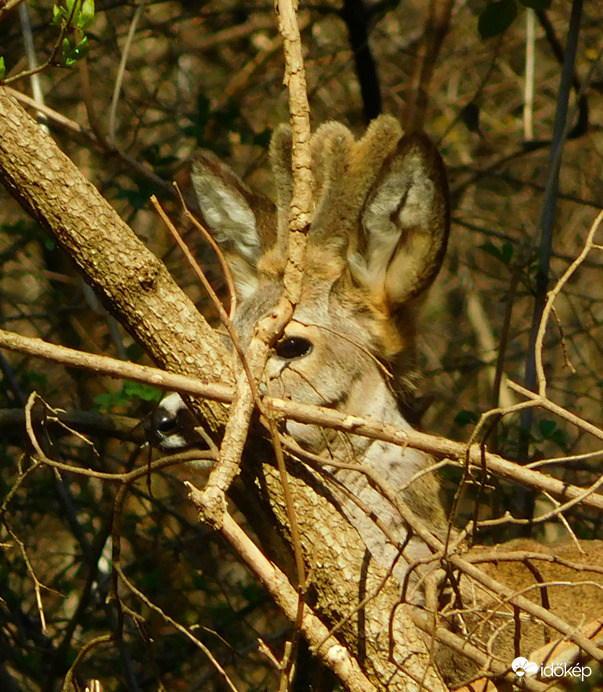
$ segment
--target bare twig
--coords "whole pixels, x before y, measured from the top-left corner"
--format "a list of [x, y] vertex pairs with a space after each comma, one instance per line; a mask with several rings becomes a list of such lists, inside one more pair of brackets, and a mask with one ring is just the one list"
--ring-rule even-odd
[[594, 238], [596, 233], [603, 218], [603, 209], [597, 216], [590, 228], [584, 245], [580, 253], [567, 269], [552, 290], [548, 292], [541, 319], [536, 336], [535, 345], [535, 364], [539, 395], [544, 398], [546, 395], [546, 380], [543, 363], [542, 350], [544, 337], [550, 314], [554, 307], [554, 301], [573, 274], [584, 261], [591, 250], [594, 248], [601, 250], [603, 246], [594, 244]]
[[[236, 98], [238, 92], [247, 88], [251, 82], [254, 74], [262, 65], [280, 49], [282, 42], [282, 36], [278, 35], [273, 38], [266, 40], [253, 58], [248, 61], [241, 69], [232, 75], [229, 82], [227, 83], [221, 96], [221, 102], [225, 104], [228, 100]], [[310, 23], [309, 15], [303, 17], [299, 17], [299, 28], [301, 32], [308, 27]]]
[[413, 71], [408, 88], [407, 103], [403, 121], [404, 126], [407, 131], [423, 130], [431, 81], [441, 46], [448, 31], [453, 4], [452, 0], [433, 0], [429, 4], [428, 14], [423, 38], [419, 46], [413, 67]]
[[284, 279], [285, 295], [295, 304], [299, 302], [302, 282], [307, 232], [311, 222], [313, 176], [311, 167], [309, 106], [307, 96], [305, 71], [304, 67], [300, 34], [296, 16], [297, 4], [294, 0], [282, 0], [277, 3], [279, 30], [283, 38], [286, 67], [284, 81], [289, 91], [289, 105], [292, 134], [292, 165], [293, 187], [290, 212], [289, 259]]
[[[201, 382], [189, 377], [168, 373], [155, 368], [128, 363], [106, 357], [92, 355], [0, 330], [0, 347], [36, 356], [81, 368], [88, 368], [108, 376], [128, 379], [225, 403], [232, 401], [233, 388], [222, 384]], [[479, 446], [449, 440], [416, 431], [401, 431], [395, 426], [378, 423], [332, 410], [269, 397], [264, 397], [264, 407], [274, 416], [327, 427], [346, 432], [382, 440], [403, 446], [407, 445], [438, 456], [444, 456], [453, 459], [468, 459], [471, 465], [481, 470], [482, 458]], [[596, 494], [588, 495], [588, 491], [511, 462], [491, 453], [486, 453], [484, 459], [488, 470], [506, 479], [527, 485], [563, 498], [582, 498], [583, 505], [603, 510], [603, 497]], [[603, 440], [603, 431], [562, 408], [510, 382], [510, 386], [520, 393], [535, 399], [525, 404], [540, 405], [561, 415], [574, 424]]]
[[45, 105], [38, 104], [30, 97], [6, 86], [6, 92], [13, 98], [22, 104], [44, 115], [47, 119], [68, 132], [84, 139], [104, 152], [114, 157], [124, 164], [127, 168], [151, 182], [155, 186], [163, 191], [166, 195], [173, 196], [174, 192], [173, 186], [168, 182], [154, 173], [150, 168], [118, 148], [109, 146], [99, 126], [93, 122], [94, 116], [87, 96], [86, 85], [83, 86], [85, 104], [87, 108], [92, 132], [73, 120]]
[[130, 590], [132, 594], [177, 631], [182, 634], [198, 648], [202, 651], [219, 674], [226, 686], [233, 692], [239, 692], [239, 690], [219, 662], [214, 656], [209, 648], [196, 637], [185, 627], [164, 612], [164, 610], [151, 601], [144, 593], [137, 588], [125, 574], [119, 560], [114, 560], [113, 564], [113, 568], [121, 583]]
[[257, 397], [257, 386], [263, 375], [265, 365], [271, 346], [291, 317], [291, 304], [284, 300], [278, 308], [257, 324], [255, 334], [245, 356], [253, 378], [251, 383], [245, 371], [238, 378], [236, 390], [220, 451], [220, 461], [212, 471], [204, 491], [206, 498], [203, 519], [215, 527], [219, 527], [222, 513], [226, 510], [225, 493], [238, 473], [241, 456], [247, 437], [251, 417]]
[[139, 0], [139, 4], [135, 11], [129, 26], [126, 42], [123, 49], [118, 71], [116, 76], [114, 90], [109, 113], [108, 141], [112, 147], [115, 143], [117, 110], [123, 81], [135, 31], [142, 15], [145, 5], [146, 0]]
[[534, 94], [534, 84], [535, 78], [534, 74], [535, 62], [535, 14], [533, 9], [527, 8], [525, 13], [526, 17], [525, 60], [524, 89], [524, 103], [523, 116], [524, 138], [527, 142], [534, 138], [533, 118]]
[[188, 377], [166, 372], [156, 368], [126, 362], [104, 356], [98, 356], [45, 342], [40, 339], [21, 336], [4, 330], [0, 330], [0, 347], [78, 368], [86, 369], [111, 377], [128, 379], [158, 387], [162, 389], [179, 390], [189, 394], [222, 402], [231, 402], [233, 393], [232, 387], [221, 384], [204, 383]]
[[530, 406], [539, 406], [548, 410], [558, 415], [573, 424], [577, 427], [600, 439], [603, 439], [603, 430], [589, 422], [570, 412], [546, 398], [529, 390], [514, 382], [508, 379], [507, 384], [510, 388], [528, 398], [530, 401], [524, 403]]
[[3, 4], [0, 7], [0, 21], [13, 10], [21, 4], [25, 0], [4, 0]]
[[[554, 129], [549, 161], [547, 184], [543, 198], [541, 214], [535, 229], [533, 244], [540, 235], [539, 250], [539, 263], [536, 278], [536, 289], [528, 349], [526, 361], [524, 385], [529, 390], [533, 391], [536, 383], [536, 367], [537, 357], [535, 345], [542, 320], [543, 311], [546, 300], [553, 241], [553, 231], [556, 202], [563, 149], [568, 131], [566, 123], [568, 102], [574, 68], [583, 2], [579, 0], [573, 0], [556, 109]], [[532, 425], [533, 411], [527, 408], [522, 414], [522, 428], [525, 432], [520, 439], [518, 459], [521, 463], [526, 463], [529, 449], [529, 432]], [[517, 503], [520, 507], [520, 512], [528, 518], [532, 513], [533, 509], [530, 497], [522, 493], [517, 499]]]
[[[232, 320], [236, 309], [236, 293], [234, 281], [230, 268], [224, 256], [222, 249], [209, 232], [192, 213], [189, 209], [185, 199], [176, 183], [174, 181], [174, 187], [179, 198], [184, 213], [186, 217], [197, 229], [201, 234], [205, 241], [210, 245], [217, 257], [224, 278], [228, 289], [230, 305], [228, 317]], [[204, 284], [206, 283], [201, 278], [200, 274], [204, 277], [204, 273], [195, 269], [195, 271]], [[152, 203], [155, 198], [153, 195], [151, 199]], [[196, 261], [191, 266], [197, 265]], [[233, 338], [233, 342], [237, 341]]]
[[[463, 657], [467, 656], [474, 660], [485, 670], [490, 670], [497, 675], [506, 676], [510, 682], [514, 682], [515, 674], [508, 674], [508, 666], [490, 657], [469, 643], [462, 637], [443, 627], [434, 627], [433, 619], [416, 607], [408, 606], [407, 611], [415, 624], [422, 630], [432, 636]], [[456, 690], [456, 692], [497, 692], [498, 688], [486, 678], [484, 678]], [[525, 681], [524, 689], [530, 692], [544, 692], [548, 689], [546, 685], [529, 679]]]
[[[547, 661], [554, 660], [555, 664], [570, 668], [579, 658], [581, 654], [579, 647], [562, 639], [557, 639], [534, 651], [530, 652], [527, 656], [528, 660], [541, 664]], [[497, 688], [486, 678], [481, 678], [467, 685], [457, 689], [453, 692], [497, 692]], [[580, 628], [581, 633], [590, 639], [597, 642], [601, 641], [601, 632], [603, 628], [603, 621], [599, 619], [591, 622]], [[536, 681], [532, 678], [523, 678], [522, 683], [522, 688], [528, 690], [541, 690], [545, 691], [551, 689], [550, 685]], [[513, 682], [513, 675], [508, 675], [509, 682]]]

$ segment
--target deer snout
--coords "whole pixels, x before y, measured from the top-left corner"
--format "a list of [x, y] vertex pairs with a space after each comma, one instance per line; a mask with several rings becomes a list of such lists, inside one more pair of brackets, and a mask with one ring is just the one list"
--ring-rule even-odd
[[145, 433], [150, 444], [164, 451], [174, 452], [194, 447], [207, 447], [203, 439], [196, 430], [197, 421], [178, 393], [170, 393], [162, 399], [155, 410], [145, 419], [144, 424]]

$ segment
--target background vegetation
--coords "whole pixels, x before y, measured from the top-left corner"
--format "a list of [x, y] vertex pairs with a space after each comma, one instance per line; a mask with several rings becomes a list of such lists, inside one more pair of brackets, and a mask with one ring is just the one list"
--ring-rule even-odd
[[[344, 2], [304, 5], [300, 15], [313, 124], [336, 118], [361, 133], [367, 117], [381, 109], [405, 119], [417, 94], [418, 59], [426, 49], [435, 60], [426, 82], [428, 96], [424, 127], [438, 145], [449, 169], [454, 228], [445, 265], [424, 306], [418, 345], [423, 401], [431, 401], [420, 423], [425, 430], [465, 440], [482, 411], [522, 400], [508, 390], [495, 391], [496, 374], [523, 383], [537, 279], [539, 231], [550, 165], [552, 136], [571, 4], [557, 1], [535, 16], [533, 112], [525, 117], [526, 10], [518, 4], [516, 18], [504, 32], [497, 16], [484, 29], [484, 2], [470, 0], [432, 5], [420, 2]], [[118, 640], [92, 648], [77, 668], [76, 686], [98, 677], [107, 690], [223, 690], [226, 684], [206, 657], [156, 611], [153, 605], [196, 632], [241, 690], [275, 690], [278, 673], [258, 638], [278, 655], [291, 629], [258, 585], [217, 537], [197, 524], [181, 482], [192, 473], [185, 467], [156, 474], [132, 487], [121, 518], [121, 544], [127, 572], [148, 600], [124, 596], [131, 615], [121, 624], [107, 600], [115, 487], [96, 478], [82, 479], [30, 464], [27, 440], [18, 413], [34, 389], [52, 408], [144, 417], [155, 394], [141, 388], [24, 357], [2, 354], [3, 385], [0, 394], [1, 531], [0, 576], [0, 688], [7, 690], [58, 690], [77, 654], [98, 635], [121, 631]], [[281, 45], [271, 3], [156, 1], [134, 5], [108, 0], [78, 19], [69, 7], [57, 12], [48, 1], [27, 3], [37, 65], [47, 64], [37, 75], [46, 110], [43, 122], [61, 146], [207, 312], [208, 302], [147, 202], [151, 193], [163, 198], [174, 219], [180, 214], [169, 184], [174, 178], [187, 190], [187, 162], [197, 146], [211, 148], [254, 186], [270, 190], [265, 151], [273, 127], [288, 118]], [[3, 190], [0, 194], [0, 321], [6, 329], [91, 352], [145, 362], [142, 352], [101, 307], [55, 246]], [[601, 4], [591, 1], [582, 13], [555, 216], [551, 285], [578, 254], [603, 198]], [[600, 424], [602, 410], [603, 294], [600, 254], [591, 254], [557, 300], [556, 315], [547, 332], [544, 355], [549, 399], [587, 420]], [[592, 483], [600, 464], [600, 441], [551, 413], [537, 413], [524, 461], [582, 454], [549, 472], [581, 486]], [[139, 429], [132, 431], [130, 443], [95, 430], [88, 439], [56, 430], [46, 441], [53, 458], [100, 471], [117, 472], [147, 463]], [[31, 94], [21, 6], [0, 17], [0, 48], [7, 84], [21, 94]], [[480, 516], [525, 515], [532, 505], [513, 485], [488, 486]], [[506, 416], [492, 432], [488, 445], [512, 460], [526, 452], [517, 416]], [[600, 517], [578, 510], [568, 517], [578, 536], [600, 536]], [[197, 234], [187, 236], [219, 289], [222, 280]], [[524, 530], [509, 524], [482, 532], [482, 540], [499, 539]], [[532, 529], [535, 535], [564, 533], [557, 519]], [[461, 514], [471, 515], [476, 491], [469, 485]], [[536, 514], [547, 510], [546, 501], [538, 500]], [[379, 82], [369, 72], [371, 55]], [[458, 475], [446, 477], [454, 490]]]

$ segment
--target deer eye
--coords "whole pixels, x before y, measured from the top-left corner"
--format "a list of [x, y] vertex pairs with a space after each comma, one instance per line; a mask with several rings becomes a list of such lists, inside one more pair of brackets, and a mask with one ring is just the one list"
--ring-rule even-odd
[[312, 351], [313, 347], [312, 342], [305, 338], [301, 337], [286, 337], [277, 342], [275, 346], [275, 350], [278, 356], [287, 360], [292, 360], [306, 356]]

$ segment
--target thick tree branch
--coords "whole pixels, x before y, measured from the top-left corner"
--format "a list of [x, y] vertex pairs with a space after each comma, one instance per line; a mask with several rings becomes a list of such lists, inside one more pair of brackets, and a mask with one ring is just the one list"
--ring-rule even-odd
[[[141, 344], [157, 363], [169, 370], [195, 375], [201, 379], [227, 382], [231, 381], [229, 358], [225, 347], [194, 306], [173, 281], [164, 265], [151, 253], [56, 144], [2, 87], [0, 93], [0, 178], [8, 190], [17, 200], [59, 244], [109, 309]], [[210, 429], [215, 432], [225, 425], [225, 414], [221, 406], [205, 401], [198, 405]]]

